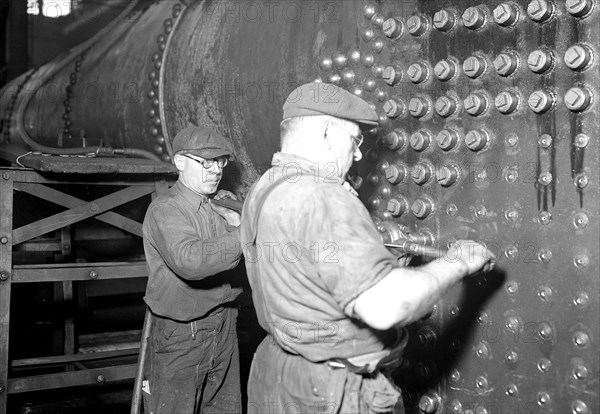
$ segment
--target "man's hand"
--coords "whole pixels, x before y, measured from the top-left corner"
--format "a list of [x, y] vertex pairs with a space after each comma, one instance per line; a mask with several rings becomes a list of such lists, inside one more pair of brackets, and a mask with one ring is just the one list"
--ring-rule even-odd
[[459, 240], [449, 249], [444, 258], [447, 262], [460, 264], [464, 267], [465, 275], [473, 274], [479, 271], [488, 272], [494, 268], [496, 257], [492, 252], [482, 245], [470, 240]]
[[216, 200], [219, 200], [225, 198], [230, 198], [234, 200], [238, 200], [237, 196], [233, 193], [227, 190], [220, 189], [217, 193], [213, 198]]
[[234, 211], [224, 207], [217, 205], [213, 203], [211, 205], [214, 211], [225, 219], [230, 226], [238, 227], [241, 223], [241, 218], [240, 214]]

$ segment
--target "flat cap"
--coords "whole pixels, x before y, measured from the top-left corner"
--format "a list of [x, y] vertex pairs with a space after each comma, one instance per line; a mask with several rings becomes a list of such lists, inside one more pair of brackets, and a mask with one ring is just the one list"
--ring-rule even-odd
[[369, 105], [366, 101], [335, 85], [318, 82], [312, 82], [300, 86], [290, 93], [283, 106], [283, 119], [301, 116], [328, 115], [368, 125], [378, 125], [378, 115]]
[[234, 158], [234, 151], [232, 145], [228, 139], [212, 130], [201, 126], [190, 125], [178, 133], [175, 137], [173, 143], [173, 154], [183, 151], [208, 159], [226, 156], [230, 159]]

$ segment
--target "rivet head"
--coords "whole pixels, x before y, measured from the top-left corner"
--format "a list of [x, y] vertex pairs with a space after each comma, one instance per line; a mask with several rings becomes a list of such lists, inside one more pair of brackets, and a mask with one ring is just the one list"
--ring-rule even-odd
[[529, 54], [527, 61], [528, 66], [533, 72], [538, 73], [542, 73], [548, 70], [552, 66], [553, 60], [552, 54], [544, 50], [535, 50]]
[[549, 250], [545, 249], [541, 249], [539, 253], [538, 254], [538, 259], [539, 261], [544, 263], [548, 263], [551, 261], [552, 257], [552, 252]]
[[518, 221], [519, 217], [519, 212], [517, 209], [513, 208], [509, 208], [505, 213], [505, 218], [510, 221], [514, 222]]
[[479, 151], [483, 149], [488, 145], [489, 141], [489, 137], [488, 132], [482, 129], [477, 130], [472, 130], [468, 132], [465, 136], [465, 143], [471, 151]]
[[548, 393], [546, 392], [539, 392], [537, 395], [537, 401], [540, 406], [544, 406], [550, 403], [551, 399]]
[[489, 348], [485, 343], [481, 342], [479, 343], [478, 343], [475, 349], [475, 354], [480, 358], [486, 359], [490, 357], [490, 352]]
[[408, 76], [411, 81], [416, 84], [421, 83], [425, 81], [429, 78], [429, 68], [426, 64], [421, 62], [417, 62], [410, 65], [407, 71]]
[[354, 84], [356, 77], [355, 72], [348, 68], [342, 71], [341, 76], [342, 80], [346, 85], [350, 85]]
[[[506, 290], [509, 295], [514, 295], [518, 292], [519, 288], [519, 286], [518, 282], [514, 281], [509, 281], [506, 285]], [[511, 251], [509, 251], [511, 257], [514, 257], [514, 253]]]
[[375, 97], [379, 102], [383, 102], [387, 100], [388, 98], [388, 92], [384, 90], [380, 89], [376, 89], [374, 93]]
[[478, 376], [475, 381], [476, 387], [479, 389], [483, 390], [487, 390], [489, 387], [489, 383], [486, 377], [484, 376]]
[[409, 141], [411, 147], [416, 151], [422, 151], [428, 148], [431, 142], [431, 134], [426, 130], [419, 130], [411, 134]]
[[456, 75], [457, 71], [457, 63], [451, 60], [440, 60], [434, 67], [434, 73], [437, 78], [441, 81], [447, 81], [451, 79]]
[[454, 28], [456, 23], [456, 15], [451, 11], [443, 9], [435, 13], [433, 17], [433, 25], [436, 29], [441, 31], [446, 32]]
[[355, 48], [354, 48], [349, 51], [348, 55], [349, 57], [348, 58], [350, 65], [355, 66], [357, 66], [361, 61], [361, 53], [359, 49]]
[[573, 300], [573, 302], [577, 307], [582, 309], [586, 307], [588, 305], [590, 298], [589, 300], [589, 295], [585, 292], [581, 292], [577, 294]]
[[377, 12], [377, 7], [373, 4], [366, 4], [363, 9], [363, 16], [367, 19], [371, 19]]
[[343, 69], [347, 64], [348, 59], [347, 58], [344, 53], [336, 53], [333, 57], [333, 65], [338, 69]]
[[453, 217], [457, 214], [458, 210], [458, 207], [454, 204], [449, 204], [446, 209], [446, 214], [449, 216]]
[[493, 14], [494, 20], [498, 25], [505, 26], [511, 26], [515, 24], [518, 19], [519, 15], [518, 9], [513, 5], [509, 3], [502, 3], [493, 10]]
[[553, 338], [554, 334], [553, 328], [546, 322], [543, 322], [539, 324], [538, 330], [538, 334], [542, 340], [549, 340]]
[[383, 50], [385, 44], [381, 38], [377, 38], [371, 42], [371, 48], [374, 52], [379, 53]]
[[375, 14], [371, 19], [371, 23], [374, 27], [379, 28], [381, 28], [383, 25], [385, 19], [383, 16], [379, 14]]
[[403, 103], [395, 100], [391, 99], [384, 102], [383, 109], [387, 117], [394, 119], [398, 117], [404, 113], [405, 107]]
[[461, 403], [457, 400], [454, 400], [450, 402], [449, 406], [451, 413], [455, 414], [459, 414], [463, 413], [463, 408]]
[[515, 72], [519, 65], [519, 59], [517, 54], [511, 53], [502, 53], [495, 58], [493, 63], [497, 73], [501, 76], [505, 77], [510, 75]]
[[582, 212], [579, 212], [575, 214], [573, 218], [573, 222], [574, 226], [578, 229], [582, 229], [586, 227], [589, 223], [589, 220], [588, 215]]
[[364, 54], [362, 57], [362, 62], [365, 67], [372, 67], [375, 61], [374, 58], [375, 57], [371, 54]]
[[505, 356], [505, 360], [509, 363], [514, 364], [518, 361], [519, 357], [517, 353], [513, 350], [509, 350], [506, 354]]
[[4, 180], [9, 180], [11, 176], [10, 173], [6, 172], [3, 172], [2, 176]]
[[371, 28], [365, 28], [362, 33], [362, 37], [365, 42], [369, 42], [375, 37], [375, 33], [373, 29]]
[[589, 337], [587, 333], [580, 331], [578, 331], [574, 333], [573, 338], [573, 342], [576, 346], [580, 348], [584, 348], [588, 346], [590, 341]]
[[485, 59], [479, 56], [469, 56], [463, 63], [463, 71], [467, 76], [471, 78], [475, 78], [479, 77], [485, 73], [487, 67], [487, 63]]
[[425, 116], [429, 112], [430, 106], [429, 101], [426, 99], [421, 97], [412, 98], [409, 102], [409, 111], [412, 116], [416, 118], [421, 118]]
[[594, 4], [592, 0], [566, 0], [566, 8], [568, 12], [572, 15], [576, 17], [585, 17], [590, 13], [593, 8]]
[[106, 381], [106, 377], [103, 375], [101, 374], [97, 376], [96, 381], [98, 383], [105, 383]]
[[585, 254], [579, 254], [575, 256], [573, 261], [575, 266], [580, 269], [586, 268], [589, 264], [590, 261], [588, 256]]
[[575, 147], [580, 148], [585, 148], [588, 144], [590, 139], [588, 135], [584, 134], [578, 134], [575, 138], [574, 143]]
[[413, 15], [407, 20], [407, 24], [408, 32], [413, 36], [422, 36], [427, 32], [428, 28], [428, 21], [426, 17], [417, 15]]
[[381, 199], [377, 196], [372, 196], [367, 200], [367, 204], [370, 210], [377, 210], [379, 207], [381, 203]]
[[509, 316], [511, 317], [508, 317], [505, 324], [506, 328], [513, 332], [517, 332], [520, 328], [520, 323], [517, 317], [513, 316]]
[[547, 134], [542, 134], [538, 139], [538, 145], [543, 149], [548, 149], [552, 144], [553, 140], [551, 136]]
[[437, 99], [435, 105], [435, 109], [439, 116], [448, 117], [454, 114], [458, 108], [458, 104], [456, 98], [450, 96], [444, 95]]
[[528, 4], [527, 9], [527, 13], [530, 18], [535, 22], [542, 23], [548, 21], [552, 16], [554, 12], [554, 6], [549, 2], [545, 0], [533, 0]]
[[553, 179], [552, 175], [550, 172], [546, 171], [540, 174], [538, 178], [538, 183], [544, 186], [550, 185], [552, 183]]
[[577, 400], [575, 400], [571, 405], [572, 413], [575, 414], [590, 414], [591, 412], [587, 405], [583, 401]]
[[550, 212], [546, 211], [541, 211], [538, 216], [538, 217], [540, 224], [544, 225], [548, 225], [551, 221], [552, 219], [552, 215]]
[[403, 34], [404, 30], [404, 24], [400, 20], [393, 18], [389, 18], [383, 22], [382, 28], [383, 32], [388, 38], [395, 39], [399, 38]]
[[564, 57], [564, 61], [567, 67], [573, 70], [581, 70], [585, 69], [590, 66], [593, 62], [593, 55], [591, 50], [588, 45], [584, 45], [579, 44], [569, 47], [565, 53]]
[[505, 391], [507, 396], [511, 397], [515, 397], [518, 396], [518, 388], [515, 384], [511, 383], [509, 384], [508, 384]]
[[7, 244], [8, 242], [8, 238], [6, 236], [2, 236], [1, 238], [0, 236], [0, 243], [3, 244]]
[[469, 114], [473, 116], [477, 116], [483, 114], [487, 110], [488, 106], [488, 99], [484, 94], [480, 93], [472, 93], [465, 99], [463, 103], [464, 105], [465, 111]]
[[545, 373], [546, 373], [550, 372], [552, 367], [552, 363], [549, 359], [545, 358], [540, 358], [542, 359], [538, 360], [537, 366], [540, 372]]
[[370, 77], [369, 77], [364, 80], [364, 89], [370, 92], [371, 92], [375, 89], [377, 85], [377, 82], [374, 78]]
[[553, 107], [555, 99], [552, 93], [546, 90], [537, 90], [530, 95], [528, 99], [528, 104], [531, 109], [536, 113], [540, 114], [546, 112]]
[[91, 270], [88, 275], [89, 277], [89, 278], [93, 279], [97, 279], [98, 277], [98, 272], [95, 270]]
[[457, 146], [459, 137], [457, 132], [451, 129], [442, 129], [436, 137], [436, 141], [439, 147], [445, 151], [449, 151]]
[[586, 173], [581, 173], [576, 175], [574, 179], [574, 183], [577, 188], [582, 189], [586, 187], [589, 183], [589, 179]]
[[10, 276], [8, 272], [4, 271], [1, 271], [0, 274], [0, 281], [4, 281], [8, 280]]
[[573, 367], [573, 369], [572, 373], [574, 378], [578, 380], [584, 380], [588, 378], [589, 376], [589, 371], [587, 367], [582, 364], [578, 364]]
[[466, 28], [473, 30], [481, 28], [484, 25], [486, 18], [484, 11], [478, 7], [468, 7], [461, 16], [463, 24]]
[[519, 102], [519, 96], [511, 91], [504, 91], [497, 95], [494, 102], [496, 107], [499, 112], [505, 114], [509, 114], [513, 112], [517, 109]]
[[581, 112], [588, 108], [590, 104], [592, 99], [591, 92], [586, 88], [577, 87], [573, 87], [568, 90], [565, 95], [564, 100], [565, 104], [569, 110], [576, 112]]
[[461, 376], [460, 372], [456, 369], [452, 369], [449, 376], [451, 382], [457, 382], [460, 380]]

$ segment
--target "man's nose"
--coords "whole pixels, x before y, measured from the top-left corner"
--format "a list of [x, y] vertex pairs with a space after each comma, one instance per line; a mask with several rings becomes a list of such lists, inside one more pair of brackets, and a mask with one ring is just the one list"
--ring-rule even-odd
[[361, 148], [356, 147], [354, 153], [354, 161], [358, 162], [359, 161], [362, 159], [362, 153], [360, 149]]

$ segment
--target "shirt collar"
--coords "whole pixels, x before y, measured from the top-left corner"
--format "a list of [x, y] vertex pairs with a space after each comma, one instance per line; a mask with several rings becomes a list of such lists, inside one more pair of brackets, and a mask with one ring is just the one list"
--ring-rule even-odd
[[288, 153], [278, 152], [273, 155], [272, 162], [272, 166], [276, 168], [282, 168], [284, 173], [285, 174], [290, 176], [295, 175], [309, 175], [317, 180], [321, 182], [343, 184], [345, 180], [344, 176], [340, 178], [332, 168], [323, 168], [319, 163], [298, 155]]
[[208, 197], [199, 194], [187, 187], [178, 179], [173, 187], [174, 191], [182, 197], [189, 203], [198, 211], [202, 205], [208, 202]]

